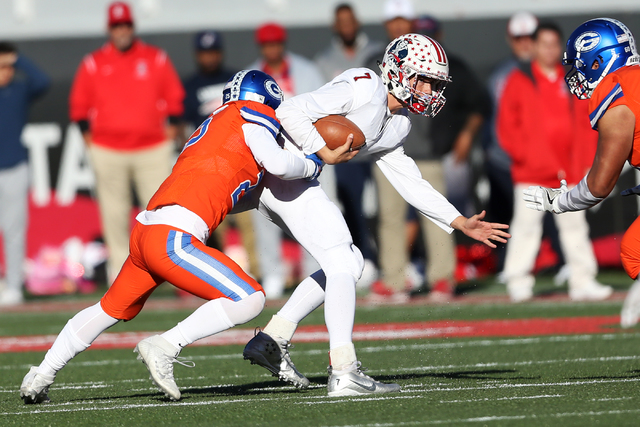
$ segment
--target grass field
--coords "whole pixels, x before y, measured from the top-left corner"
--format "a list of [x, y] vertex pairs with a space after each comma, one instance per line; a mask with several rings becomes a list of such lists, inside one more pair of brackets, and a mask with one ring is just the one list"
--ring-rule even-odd
[[[367, 373], [380, 380], [399, 382], [403, 387], [402, 393], [356, 398], [328, 398], [326, 394], [327, 343], [297, 343], [291, 354], [298, 368], [311, 379], [311, 388], [302, 392], [279, 382], [264, 370], [241, 359], [242, 345], [189, 347], [181, 354], [197, 362], [192, 370], [175, 364], [175, 375], [184, 396], [180, 402], [168, 402], [150, 382], [145, 366], [137, 360], [131, 349], [89, 350], [79, 355], [58, 376], [50, 391], [51, 404], [24, 406], [16, 391], [29, 366], [40, 362], [45, 352], [0, 353], [0, 426], [26, 425], [115, 426], [151, 425], [158, 426], [232, 425], [319, 426], [487, 425], [492, 426], [549, 425], [575, 426], [594, 425], [639, 425], [640, 328], [624, 331], [613, 324], [606, 332], [591, 334], [544, 334], [527, 336], [447, 338], [365, 341], [355, 343], [363, 365], [371, 368]], [[621, 300], [579, 304], [547, 296], [527, 304], [513, 305], [501, 300], [474, 305], [462, 296], [459, 301], [442, 306], [416, 304], [400, 307], [359, 307], [355, 318], [358, 324], [455, 320], [514, 319], [607, 316], [619, 315]], [[17, 311], [0, 313], [0, 336], [56, 334], [74, 312]], [[192, 311], [184, 309], [148, 309], [132, 322], [118, 324], [109, 332], [158, 331], [169, 328]], [[468, 286], [469, 295], [499, 295], [500, 287], [486, 282]], [[263, 326], [277, 308], [271, 307], [246, 327]], [[617, 272], [607, 280], [623, 291], [630, 282]], [[305, 320], [304, 325], [322, 325], [322, 309]], [[549, 294], [555, 289], [544, 280], [538, 293]], [[97, 295], [88, 297], [87, 301], [97, 301]]]

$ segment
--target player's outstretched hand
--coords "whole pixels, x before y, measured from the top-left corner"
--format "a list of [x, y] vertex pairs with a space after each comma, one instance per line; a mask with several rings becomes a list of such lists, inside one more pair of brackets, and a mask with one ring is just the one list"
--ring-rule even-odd
[[325, 163], [330, 165], [347, 162], [353, 158], [358, 152], [358, 150], [351, 150], [351, 146], [353, 141], [353, 134], [349, 134], [345, 144], [333, 150], [325, 146], [316, 153]]
[[483, 220], [487, 212], [483, 210], [480, 214], [477, 214], [469, 218], [462, 216], [457, 217], [451, 224], [452, 227], [461, 231], [468, 236], [483, 243], [492, 248], [497, 247], [491, 240], [502, 243], [506, 243], [506, 239], [512, 236], [503, 230], [509, 227], [508, 225], [499, 223], [490, 223]]

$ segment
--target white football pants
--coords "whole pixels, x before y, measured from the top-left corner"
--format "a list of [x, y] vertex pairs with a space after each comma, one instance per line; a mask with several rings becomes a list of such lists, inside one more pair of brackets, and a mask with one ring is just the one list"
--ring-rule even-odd
[[[301, 244], [318, 262], [326, 278], [326, 284], [323, 292], [309, 292], [301, 287], [296, 288], [291, 298], [304, 313], [296, 313], [296, 323], [325, 301], [325, 320], [330, 336], [330, 347], [334, 348], [351, 342], [355, 310], [355, 284], [362, 272], [364, 261], [359, 249], [353, 245], [351, 234], [339, 209], [327, 196], [317, 181], [310, 182], [303, 180], [284, 181], [267, 173], [264, 179], [264, 188], [260, 196], [258, 210]], [[319, 283], [318, 288], [323, 289]]]

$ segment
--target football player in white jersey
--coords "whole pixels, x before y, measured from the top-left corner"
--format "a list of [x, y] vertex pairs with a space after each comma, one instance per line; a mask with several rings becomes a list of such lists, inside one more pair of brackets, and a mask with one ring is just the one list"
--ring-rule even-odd
[[[387, 46], [381, 67], [381, 76], [366, 68], [349, 69], [316, 91], [296, 96], [282, 104], [275, 113], [283, 125], [286, 148], [302, 157], [316, 153], [325, 163], [334, 164], [349, 160], [354, 155], [348, 148], [352, 140], [350, 135], [345, 145], [334, 150], [329, 149], [313, 125], [316, 120], [334, 114], [346, 116], [360, 128], [366, 137], [366, 145], [358, 151], [357, 156], [370, 155], [385, 175], [406, 201], [449, 233], [456, 229], [491, 247], [495, 247], [491, 240], [504, 243], [510, 235], [504, 231], [508, 225], [483, 222], [484, 212], [467, 219], [462, 215], [422, 177], [414, 161], [404, 154], [402, 145], [410, 129], [410, 119], [400, 113], [406, 108], [412, 113], [434, 117], [446, 102], [442, 92], [449, 81], [447, 58], [443, 48], [431, 38], [416, 34], [408, 34], [395, 39]], [[293, 237], [319, 262], [321, 269], [301, 282], [285, 305], [245, 347], [243, 355], [253, 363], [263, 366], [281, 379], [303, 388], [309, 385], [309, 380], [296, 370], [288, 351], [291, 340], [300, 321], [319, 306], [325, 303], [325, 320], [330, 339], [329, 396], [345, 396], [400, 391], [400, 385], [381, 383], [364, 374], [357, 359], [352, 339], [356, 299], [355, 285], [362, 272], [363, 259], [358, 248], [353, 245], [350, 233], [340, 211], [327, 197], [317, 182], [280, 180], [267, 174], [259, 201], [259, 210]]]

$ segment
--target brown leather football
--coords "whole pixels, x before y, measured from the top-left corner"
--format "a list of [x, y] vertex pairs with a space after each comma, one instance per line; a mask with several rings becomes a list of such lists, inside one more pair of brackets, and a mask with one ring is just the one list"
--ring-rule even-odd
[[327, 147], [333, 150], [339, 147], [345, 143], [349, 134], [353, 134], [354, 138], [351, 147], [354, 150], [361, 148], [365, 145], [365, 137], [362, 131], [352, 121], [341, 115], [330, 115], [316, 121], [314, 124], [316, 128], [326, 143]]

